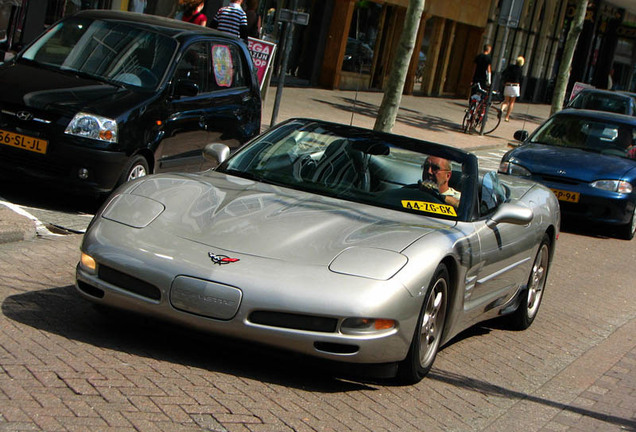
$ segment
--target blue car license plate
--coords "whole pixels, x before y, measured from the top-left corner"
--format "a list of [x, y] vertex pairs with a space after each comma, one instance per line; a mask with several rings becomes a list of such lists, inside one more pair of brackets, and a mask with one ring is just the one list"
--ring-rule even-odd
[[577, 192], [566, 191], [557, 189], [552, 189], [553, 192], [559, 201], [563, 201], [575, 203], [578, 203], [580, 198], [580, 194]]

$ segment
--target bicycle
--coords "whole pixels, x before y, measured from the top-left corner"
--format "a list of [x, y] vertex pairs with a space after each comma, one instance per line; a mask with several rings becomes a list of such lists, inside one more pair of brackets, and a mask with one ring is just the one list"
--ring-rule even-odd
[[488, 115], [484, 126], [483, 133], [488, 134], [492, 133], [499, 125], [501, 121], [502, 113], [501, 109], [493, 105], [493, 103], [501, 103], [498, 92], [492, 92], [490, 104], [487, 103], [488, 90], [482, 89], [478, 82], [474, 87], [469, 103], [469, 107], [466, 110], [462, 123], [462, 130], [466, 133], [471, 133], [474, 131], [480, 132], [482, 123], [485, 116], [486, 110], [488, 110]]

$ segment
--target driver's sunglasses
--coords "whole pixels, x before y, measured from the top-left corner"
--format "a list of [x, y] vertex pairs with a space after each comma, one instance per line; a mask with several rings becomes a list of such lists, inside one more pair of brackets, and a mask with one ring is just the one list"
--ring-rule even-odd
[[427, 171], [430, 169], [434, 172], [443, 171], [449, 171], [445, 169], [442, 169], [439, 165], [432, 163], [427, 162], [423, 164], [423, 169]]

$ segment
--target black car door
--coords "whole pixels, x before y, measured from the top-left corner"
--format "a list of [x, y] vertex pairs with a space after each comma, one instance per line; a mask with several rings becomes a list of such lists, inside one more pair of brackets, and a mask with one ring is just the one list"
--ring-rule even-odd
[[[211, 102], [206, 109], [206, 117], [208, 132], [208, 142], [222, 143], [234, 150], [260, 132], [260, 94], [254, 85], [256, 81], [252, 79], [251, 60], [246, 52], [236, 42], [224, 40], [218, 40], [211, 43], [210, 50], [212, 69], [212, 73], [209, 81]], [[211, 168], [210, 162], [200, 168]]]
[[196, 42], [186, 48], [175, 69], [172, 84], [174, 88], [164, 126], [165, 135], [156, 151], [156, 172], [177, 170], [182, 171], [197, 171], [210, 168], [212, 163], [203, 159], [201, 151], [207, 143], [223, 143], [234, 149], [259, 132], [260, 122], [260, 96], [252, 87], [249, 65], [246, 60], [244, 53], [234, 41], [219, 38]]
[[201, 162], [201, 149], [207, 142], [208, 136], [206, 111], [210, 103], [209, 91], [207, 93], [209, 74], [211, 68], [207, 42], [197, 42], [186, 48], [175, 69], [172, 80], [171, 98], [167, 103], [167, 111], [164, 116], [163, 137], [155, 153], [155, 172], [179, 170], [184, 171], [195, 171], [199, 169]]

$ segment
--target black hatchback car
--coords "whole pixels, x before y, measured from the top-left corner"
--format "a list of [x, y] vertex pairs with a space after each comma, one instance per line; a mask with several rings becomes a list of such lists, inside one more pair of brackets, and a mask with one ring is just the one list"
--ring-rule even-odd
[[95, 10], [81, 12], [56, 23], [9, 62], [0, 67], [0, 168], [5, 172], [21, 174], [80, 192], [106, 194], [125, 181], [151, 173], [165, 171], [199, 171], [210, 167], [202, 155], [202, 147], [215, 141], [236, 148], [260, 132], [261, 101], [257, 79], [247, 47], [239, 39], [204, 27], [156, 16], [114, 11]]

